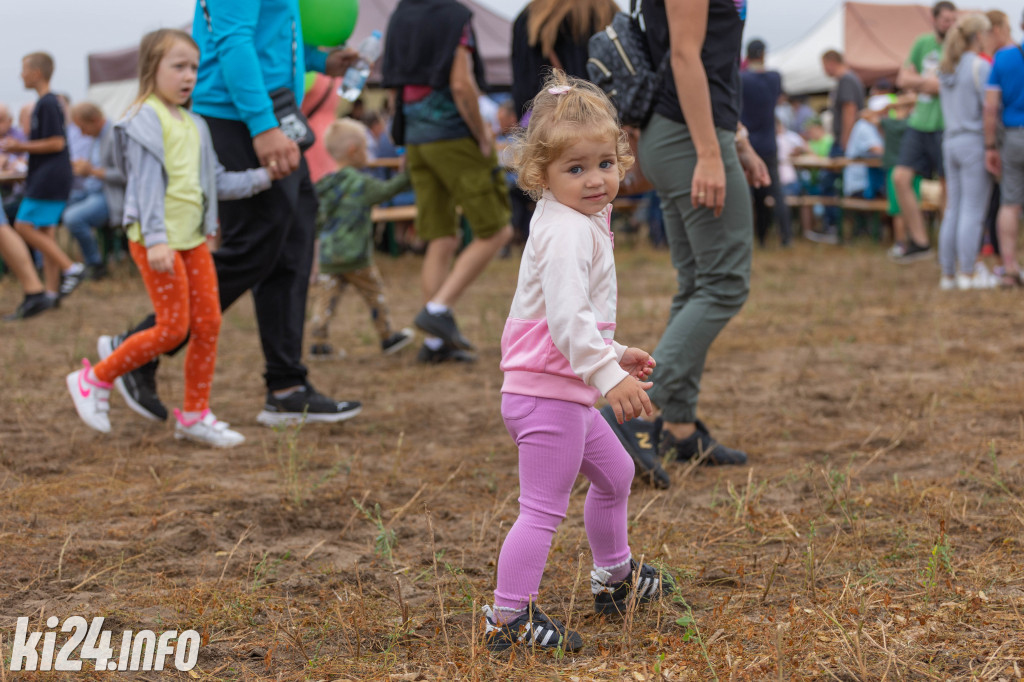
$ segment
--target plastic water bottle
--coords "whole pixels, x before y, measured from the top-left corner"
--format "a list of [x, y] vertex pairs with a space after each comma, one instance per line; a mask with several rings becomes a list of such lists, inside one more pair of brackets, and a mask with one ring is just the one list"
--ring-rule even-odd
[[374, 30], [371, 35], [364, 39], [358, 48], [359, 58], [357, 62], [346, 71], [338, 91], [341, 97], [351, 102], [358, 99], [371, 72], [373, 64], [380, 57], [382, 36], [380, 31]]

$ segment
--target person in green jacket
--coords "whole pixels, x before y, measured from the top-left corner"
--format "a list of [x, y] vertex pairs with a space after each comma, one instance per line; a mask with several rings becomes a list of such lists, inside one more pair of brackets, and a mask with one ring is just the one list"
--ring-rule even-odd
[[369, 307], [383, 353], [392, 354], [408, 345], [415, 335], [411, 329], [393, 330], [381, 275], [373, 260], [374, 237], [371, 210], [373, 206], [393, 197], [411, 186], [408, 174], [404, 171], [386, 181], [374, 178], [360, 171], [367, 163], [367, 132], [363, 123], [350, 119], [337, 119], [328, 127], [324, 139], [326, 149], [337, 164], [337, 170], [320, 179], [315, 187], [319, 203], [317, 226], [319, 237], [319, 273], [311, 290], [312, 344], [311, 355], [321, 357], [334, 355], [335, 351], [328, 342], [330, 322], [342, 293], [348, 285], [353, 285]]

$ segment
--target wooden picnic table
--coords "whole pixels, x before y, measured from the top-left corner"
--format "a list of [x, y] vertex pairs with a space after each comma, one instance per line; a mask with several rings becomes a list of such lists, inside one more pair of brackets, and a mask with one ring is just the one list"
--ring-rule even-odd
[[812, 154], [803, 154], [792, 157], [791, 162], [794, 167], [800, 169], [840, 172], [848, 166], [854, 164], [858, 164], [873, 168], [882, 168], [881, 158], [875, 157], [852, 159], [841, 157], [822, 157]]
[[15, 184], [24, 181], [26, 178], [26, 173], [18, 171], [0, 171], [0, 184]]
[[403, 157], [385, 157], [371, 160], [366, 164], [366, 168], [385, 168], [394, 170], [398, 170], [400, 168], [403, 161]]

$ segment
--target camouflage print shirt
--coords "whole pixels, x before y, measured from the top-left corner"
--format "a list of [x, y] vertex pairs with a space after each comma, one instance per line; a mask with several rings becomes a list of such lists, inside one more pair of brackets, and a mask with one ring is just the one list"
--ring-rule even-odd
[[320, 241], [319, 260], [320, 271], [326, 274], [334, 274], [348, 272], [368, 267], [372, 264], [373, 242], [373, 225], [371, 221], [371, 207], [382, 202], [411, 187], [408, 174], [403, 172], [386, 181], [374, 178], [352, 167], [345, 167], [320, 179], [315, 185], [319, 203], [317, 226]]

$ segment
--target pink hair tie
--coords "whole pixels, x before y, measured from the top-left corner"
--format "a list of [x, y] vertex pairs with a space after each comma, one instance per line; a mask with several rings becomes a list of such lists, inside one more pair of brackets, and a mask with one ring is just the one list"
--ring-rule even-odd
[[556, 96], [564, 94], [571, 90], [572, 86], [568, 85], [558, 86], [552, 87], [548, 89], [549, 94], [556, 95]]

